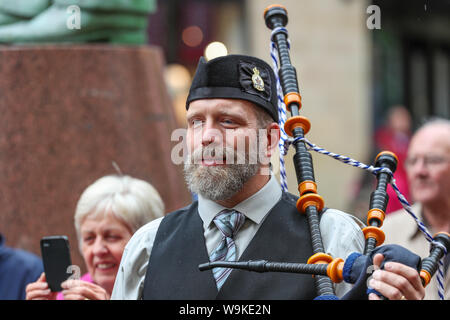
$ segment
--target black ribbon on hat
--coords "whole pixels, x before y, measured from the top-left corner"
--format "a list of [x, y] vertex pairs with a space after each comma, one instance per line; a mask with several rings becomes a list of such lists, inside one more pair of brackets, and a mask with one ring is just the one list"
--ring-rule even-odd
[[[249, 94], [255, 95], [267, 101], [271, 101], [271, 86], [269, 74], [267, 70], [263, 67], [248, 63], [244, 62], [239, 62], [239, 80], [242, 87], [245, 92]], [[258, 86], [261, 89], [257, 89]], [[262, 80], [262, 83], [259, 82]]]

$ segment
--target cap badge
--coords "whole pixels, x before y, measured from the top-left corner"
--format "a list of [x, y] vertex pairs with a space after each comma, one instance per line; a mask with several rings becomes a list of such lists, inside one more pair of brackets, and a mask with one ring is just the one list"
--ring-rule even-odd
[[264, 91], [264, 82], [260, 75], [260, 74], [259, 70], [255, 67], [253, 69], [254, 74], [253, 72], [252, 79], [253, 87], [259, 91]]

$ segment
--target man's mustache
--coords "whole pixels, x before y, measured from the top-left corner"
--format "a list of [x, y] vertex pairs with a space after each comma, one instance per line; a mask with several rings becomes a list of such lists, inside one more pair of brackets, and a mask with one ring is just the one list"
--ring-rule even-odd
[[207, 146], [203, 146], [195, 149], [193, 153], [189, 154], [187, 161], [194, 164], [201, 164], [203, 160], [213, 160], [219, 164], [257, 164], [257, 156], [252, 157], [245, 150], [241, 151], [238, 151], [230, 147], [224, 146], [215, 146], [209, 145]]

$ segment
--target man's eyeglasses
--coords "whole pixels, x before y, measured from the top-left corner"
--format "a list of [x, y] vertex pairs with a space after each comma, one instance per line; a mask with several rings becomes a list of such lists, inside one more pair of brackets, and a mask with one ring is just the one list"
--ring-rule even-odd
[[450, 160], [446, 157], [437, 155], [426, 155], [428, 156], [418, 157], [410, 157], [405, 160], [405, 166], [409, 167], [413, 167], [417, 164], [419, 160], [422, 160], [425, 166], [427, 167], [431, 167], [440, 165], [444, 163], [446, 163]]

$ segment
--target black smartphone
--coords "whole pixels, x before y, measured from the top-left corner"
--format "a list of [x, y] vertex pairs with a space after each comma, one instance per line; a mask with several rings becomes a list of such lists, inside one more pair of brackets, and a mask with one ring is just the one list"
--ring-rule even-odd
[[62, 291], [61, 284], [71, 276], [71, 269], [70, 271], [71, 262], [69, 242], [67, 236], [50, 236], [42, 238], [40, 243], [41, 247], [41, 251], [46, 279], [50, 289], [53, 292], [57, 292]]

